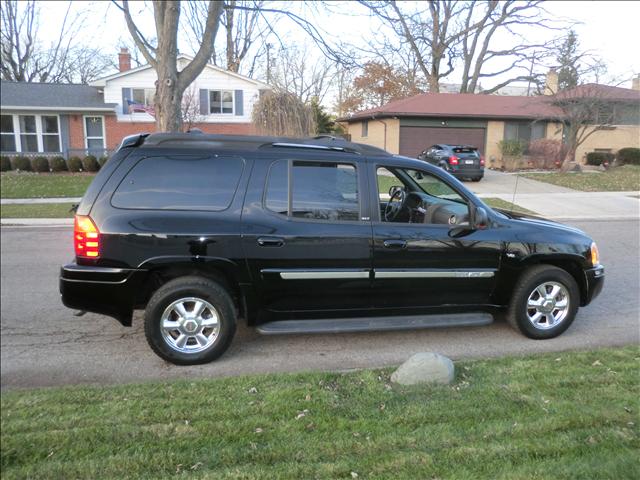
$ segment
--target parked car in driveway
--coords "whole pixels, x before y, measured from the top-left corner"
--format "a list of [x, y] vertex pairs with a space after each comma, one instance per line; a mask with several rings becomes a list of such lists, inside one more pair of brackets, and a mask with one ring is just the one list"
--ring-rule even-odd
[[125, 326], [131, 326], [134, 309], [145, 309], [144, 331], [151, 348], [163, 359], [180, 365], [213, 361], [229, 347], [240, 317], [265, 334], [279, 334], [408, 329], [451, 326], [477, 326], [490, 323], [494, 312], [504, 309], [511, 324], [529, 338], [548, 339], [563, 333], [573, 321], [579, 306], [588, 305], [602, 290], [604, 274], [595, 243], [584, 232], [552, 222], [490, 208], [449, 173], [419, 160], [392, 155], [380, 149], [332, 138], [298, 139], [212, 135], [189, 133], [127, 136], [116, 153], [97, 174], [76, 211], [74, 231], [75, 260], [61, 268], [60, 289], [63, 303], [69, 308], [112, 316]]
[[418, 159], [428, 162], [445, 170], [460, 179], [470, 179], [473, 181], [479, 181], [483, 178], [484, 174], [485, 161], [476, 147], [464, 145], [435, 144], [418, 155]]

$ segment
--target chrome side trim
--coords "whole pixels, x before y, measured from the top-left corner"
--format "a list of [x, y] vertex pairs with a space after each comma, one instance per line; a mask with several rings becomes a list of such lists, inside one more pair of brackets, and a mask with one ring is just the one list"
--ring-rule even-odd
[[422, 270], [415, 270], [374, 270], [375, 278], [385, 279], [394, 278], [489, 278], [494, 277], [496, 271], [470, 271]]
[[274, 269], [263, 269], [260, 273], [278, 273], [283, 280], [302, 280], [325, 279], [368, 279], [370, 275], [370, 270], [295, 270], [285, 271]]

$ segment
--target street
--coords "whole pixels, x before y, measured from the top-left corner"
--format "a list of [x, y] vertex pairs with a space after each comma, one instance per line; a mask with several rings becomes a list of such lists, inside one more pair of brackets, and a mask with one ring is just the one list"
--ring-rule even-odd
[[505, 322], [497, 321], [488, 327], [357, 334], [284, 336], [262, 336], [241, 325], [230, 349], [220, 360], [205, 366], [179, 367], [162, 362], [148, 347], [142, 329], [142, 312], [136, 312], [133, 328], [125, 328], [110, 318], [92, 314], [76, 317], [60, 303], [58, 291], [58, 267], [72, 258], [71, 227], [1, 227], [1, 389], [72, 384], [108, 384], [202, 377], [206, 378], [255, 373], [314, 370], [342, 370], [400, 364], [415, 352], [433, 351], [458, 359], [622, 345], [640, 342], [639, 321], [640, 304], [639, 225], [638, 219], [570, 222], [591, 235], [598, 243], [606, 273], [605, 292], [591, 305], [581, 310], [571, 328], [559, 338], [543, 341], [530, 340], [514, 331]]

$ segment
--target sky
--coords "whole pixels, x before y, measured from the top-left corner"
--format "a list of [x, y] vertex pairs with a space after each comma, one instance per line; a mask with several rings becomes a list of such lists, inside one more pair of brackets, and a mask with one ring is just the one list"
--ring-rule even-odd
[[[640, 1], [549, 1], [544, 5], [553, 17], [578, 21], [574, 28], [580, 41], [581, 47], [602, 58], [608, 66], [607, 82], [629, 87], [631, 77], [640, 72], [640, 30], [637, 25], [640, 14]], [[123, 42], [131, 40], [121, 11], [108, 1], [75, 1], [72, 8], [86, 11], [86, 19], [76, 40], [100, 47], [106, 53], [117, 54], [117, 46]], [[291, 4], [301, 15], [313, 18], [327, 35], [357, 43], [365, 41], [375, 27], [375, 20], [365, 15], [356, 15], [363, 9], [358, 4], [350, 2], [340, 2], [335, 4], [332, 15], [319, 13], [300, 3]], [[41, 33], [43, 40], [53, 40], [58, 33], [68, 2], [49, 1], [41, 3], [42, 12]], [[296, 42], [305, 43], [304, 34], [290, 22], [280, 21], [278, 31], [281, 36]], [[151, 14], [137, 16], [144, 30], [153, 32], [153, 18]], [[550, 33], [539, 29], [532, 29], [526, 35], [533, 40], [542, 40]], [[131, 2], [133, 12], [142, 10], [145, 2]], [[319, 57], [321, 53], [310, 46], [307, 53], [311, 57]], [[445, 82], [455, 82], [457, 71]], [[491, 82], [487, 80], [482, 87], [490, 87]]]

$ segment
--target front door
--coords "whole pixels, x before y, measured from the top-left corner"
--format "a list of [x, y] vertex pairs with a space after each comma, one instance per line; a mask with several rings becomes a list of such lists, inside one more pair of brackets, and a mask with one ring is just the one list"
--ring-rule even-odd
[[[378, 185], [377, 200], [379, 204], [379, 217], [373, 223], [374, 247], [373, 261], [374, 273], [373, 293], [374, 305], [379, 308], [405, 309], [459, 305], [480, 305], [489, 303], [491, 293], [493, 289], [500, 255], [500, 244], [484, 231], [463, 228], [469, 221], [469, 201], [441, 176], [391, 163], [371, 167], [372, 184]], [[453, 237], [452, 227], [462, 226]]]
[[356, 163], [341, 156], [335, 160], [295, 159], [280, 159], [272, 161], [256, 162], [243, 214], [243, 247], [256, 292], [266, 310], [281, 317], [296, 318], [304, 316], [321, 316], [328, 312], [353, 313], [370, 307], [370, 285], [372, 246], [371, 220], [362, 218], [364, 207], [365, 177]]

